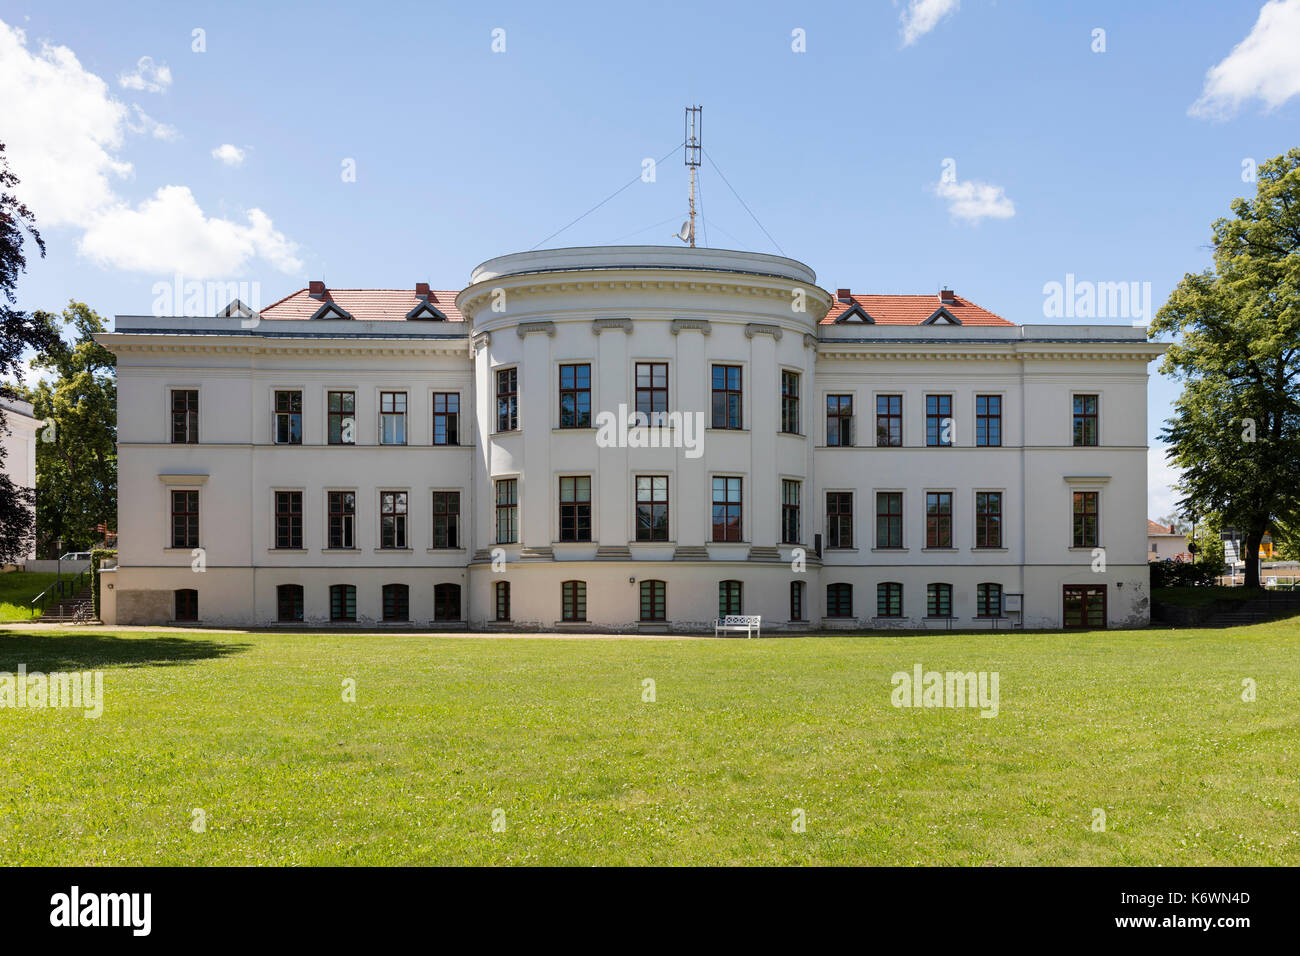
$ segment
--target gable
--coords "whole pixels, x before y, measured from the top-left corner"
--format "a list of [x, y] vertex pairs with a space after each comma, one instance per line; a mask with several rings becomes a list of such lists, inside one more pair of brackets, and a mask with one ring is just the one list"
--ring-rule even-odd
[[405, 316], [405, 320], [422, 320], [449, 321], [447, 316], [427, 301], [421, 301], [411, 310]]
[[311, 317], [311, 320], [324, 319], [333, 319], [352, 320], [353, 316], [336, 304], [332, 302], [325, 302], [321, 306]]
[[854, 323], [875, 324], [875, 320], [859, 305], [855, 303], [847, 310], [835, 319], [835, 324], [848, 323]]
[[957, 318], [945, 307], [942, 306], [923, 321], [923, 325], [943, 324], [962, 325], [961, 321]]

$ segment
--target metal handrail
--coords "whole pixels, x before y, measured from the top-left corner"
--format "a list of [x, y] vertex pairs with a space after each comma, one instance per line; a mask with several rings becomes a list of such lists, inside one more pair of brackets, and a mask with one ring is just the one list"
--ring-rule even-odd
[[58, 580], [34, 599], [31, 606], [35, 610], [39, 610], [44, 617], [52, 597], [60, 599], [77, 594], [85, 587], [91, 572], [88, 567], [72, 578]]

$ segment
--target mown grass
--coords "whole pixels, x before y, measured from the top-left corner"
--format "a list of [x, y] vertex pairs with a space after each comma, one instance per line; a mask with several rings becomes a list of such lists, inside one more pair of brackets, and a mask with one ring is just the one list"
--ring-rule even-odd
[[0, 574], [0, 622], [8, 622], [29, 620], [40, 615], [31, 606], [31, 602], [56, 581], [57, 575], [52, 573], [13, 571], [5, 574]]
[[[1295, 864], [1300, 862], [1300, 618], [1231, 630], [1157, 630], [1054, 634], [994, 633], [734, 639], [626, 640], [214, 633], [0, 632], [0, 670], [104, 670], [106, 705], [98, 721], [62, 710], [0, 709], [0, 854], [11, 864]], [[892, 672], [925, 669], [999, 672], [1001, 713], [990, 720], [969, 709], [896, 709], [890, 704]], [[356, 703], [342, 700], [343, 680], [356, 681]], [[1254, 703], [1241, 699], [1247, 677], [1258, 684]], [[1106, 813], [1105, 832], [1093, 831], [1094, 807]], [[806, 813], [806, 832], [792, 829], [796, 808]], [[204, 810], [206, 830], [193, 831], [194, 809]], [[655, 701], [642, 700], [647, 677], [655, 682]]]

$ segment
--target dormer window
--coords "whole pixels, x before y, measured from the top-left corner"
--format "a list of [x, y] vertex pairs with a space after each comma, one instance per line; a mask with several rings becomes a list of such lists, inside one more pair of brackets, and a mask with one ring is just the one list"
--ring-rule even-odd
[[325, 302], [311, 317], [312, 321], [325, 319], [336, 320], [352, 320], [354, 317], [340, 306], [333, 302]]

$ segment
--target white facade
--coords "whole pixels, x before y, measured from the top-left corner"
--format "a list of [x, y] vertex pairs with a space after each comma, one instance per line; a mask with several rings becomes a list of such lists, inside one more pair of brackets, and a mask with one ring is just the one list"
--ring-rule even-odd
[[[0, 436], [5, 452], [3, 467], [17, 488], [34, 488], [36, 484], [36, 446], [38, 432], [45, 423], [33, 415], [32, 405], [24, 400], [0, 399], [3, 405], [8, 433]], [[34, 540], [33, 547], [27, 558], [35, 559]]]
[[[1089, 602], [1110, 626], [1146, 624], [1149, 594], [1145, 540], [1147, 363], [1162, 350], [1130, 327], [818, 324], [835, 301], [804, 264], [773, 256], [700, 249], [609, 247], [524, 253], [484, 262], [455, 300], [465, 322], [118, 317], [116, 331], [98, 338], [119, 357], [119, 569], [103, 608], [118, 623], [166, 623], [178, 613], [176, 590], [196, 591], [198, 621], [216, 625], [275, 623], [300, 585], [302, 624], [328, 624], [354, 587], [357, 626], [383, 625], [385, 585], [406, 585], [405, 609], [390, 589], [389, 613], [405, 626], [448, 628], [448, 588], [435, 615], [435, 587], [458, 585], [457, 624], [474, 629], [703, 630], [727, 608], [763, 616], [765, 628], [1063, 625], [1066, 602]], [[714, 366], [739, 368], [739, 428], [641, 427], [615, 444], [604, 440], [597, 415], [636, 409], [637, 364], [666, 367], [666, 410], [712, 418]], [[561, 366], [588, 366], [591, 427], [561, 427]], [[638, 541], [637, 479], [667, 496], [667, 540]], [[197, 491], [199, 549], [173, 546], [173, 491]], [[327, 443], [329, 392], [354, 393], [355, 445]], [[453, 491], [460, 497], [457, 547], [434, 547], [434, 494]], [[301, 444], [274, 443], [276, 392], [301, 393]], [[355, 539], [348, 548], [331, 547], [330, 492], [355, 494]], [[172, 392], [197, 392], [198, 443], [172, 443]], [[381, 444], [380, 393], [406, 393], [405, 445]], [[433, 444], [434, 395], [458, 394], [460, 445]], [[852, 396], [853, 447], [828, 446], [827, 395]], [[876, 447], [876, 400], [901, 395], [902, 447]], [[951, 446], [926, 445], [927, 395], [950, 395]], [[276, 492], [298, 494], [299, 547], [277, 547]], [[1072, 445], [1074, 395], [1096, 396], [1098, 444]], [[406, 541], [380, 540], [383, 493], [406, 494]], [[1000, 445], [976, 444], [976, 396], [998, 397]], [[951, 539], [927, 540], [927, 496], [950, 495]], [[797, 433], [783, 432], [782, 372], [798, 375]], [[714, 484], [738, 505], [739, 522], [714, 531]], [[828, 492], [846, 512], [837, 549], [828, 534]], [[1089, 538], [1075, 541], [1075, 492], [1087, 494]], [[516, 388], [516, 421], [498, 422], [497, 390]], [[985, 510], [985, 540], [976, 541], [977, 495]], [[791, 584], [801, 583], [801, 613], [792, 619]], [[502, 584], [509, 584], [507, 620], [498, 620]], [[797, 487], [798, 519], [781, 504]], [[993, 499], [1000, 534], [987, 538]]]

